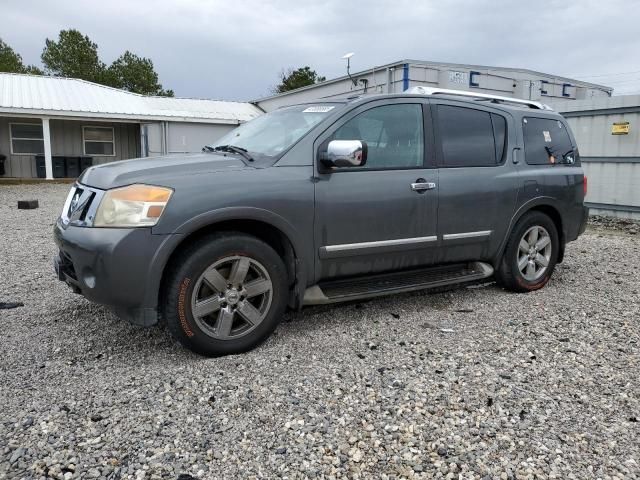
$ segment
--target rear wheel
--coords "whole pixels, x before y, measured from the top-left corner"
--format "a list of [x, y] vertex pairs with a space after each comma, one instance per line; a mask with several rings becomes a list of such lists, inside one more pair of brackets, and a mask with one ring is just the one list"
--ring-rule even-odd
[[203, 238], [183, 251], [177, 258], [169, 275], [166, 291], [164, 310], [168, 327], [174, 337], [189, 349], [204, 355], [213, 356], [244, 352], [253, 348], [269, 336], [277, 326], [285, 310], [287, 295], [287, 281], [285, 267], [282, 260], [270, 246], [254, 237], [237, 233], [218, 233]]
[[549, 281], [557, 261], [559, 250], [559, 240], [556, 226], [548, 216], [540, 212], [531, 212], [524, 215], [517, 223], [510, 236], [499, 268], [496, 274], [497, 281], [507, 289], [518, 292], [526, 292], [536, 290], [543, 287]]

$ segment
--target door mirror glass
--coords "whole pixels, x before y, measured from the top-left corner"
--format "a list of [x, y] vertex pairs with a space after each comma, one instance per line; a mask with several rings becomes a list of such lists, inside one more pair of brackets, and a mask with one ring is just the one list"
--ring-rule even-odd
[[347, 167], [360, 167], [365, 165], [367, 157], [367, 146], [366, 142], [359, 140], [333, 140], [328, 143], [327, 149], [322, 159], [322, 163], [328, 167], [336, 167], [340, 168]]

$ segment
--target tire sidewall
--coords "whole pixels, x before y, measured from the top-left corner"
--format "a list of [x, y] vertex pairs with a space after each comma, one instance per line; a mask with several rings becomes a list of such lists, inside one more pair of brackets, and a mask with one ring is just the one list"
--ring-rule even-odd
[[[287, 295], [287, 277], [283, 262], [277, 254], [270, 246], [259, 240], [249, 236], [240, 234], [231, 234], [227, 235], [217, 235], [204, 241], [181, 259], [182, 263], [175, 272], [168, 293], [171, 297], [166, 302], [170, 306], [167, 312], [167, 323], [171, 326], [171, 330], [181, 343], [194, 351], [209, 356], [216, 356], [244, 352], [257, 346], [273, 332], [280, 321], [286, 307]], [[230, 256], [244, 256], [254, 259], [263, 265], [270, 277], [273, 289], [271, 304], [265, 318], [254, 330], [237, 339], [221, 340], [210, 337], [198, 326], [192, 314], [191, 301], [198, 280], [205, 270], [217, 261]]]

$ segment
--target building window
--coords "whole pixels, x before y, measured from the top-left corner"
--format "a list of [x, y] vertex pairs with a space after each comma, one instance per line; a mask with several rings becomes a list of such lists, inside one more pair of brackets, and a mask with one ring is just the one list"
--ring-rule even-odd
[[111, 127], [104, 127], [84, 126], [83, 131], [84, 155], [101, 156], [115, 156], [114, 139], [114, 129]]
[[11, 154], [30, 154], [32, 155], [44, 153], [44, 144], [42, 124], [32, 124], [12, 123], [10, 125], [11, 147]]

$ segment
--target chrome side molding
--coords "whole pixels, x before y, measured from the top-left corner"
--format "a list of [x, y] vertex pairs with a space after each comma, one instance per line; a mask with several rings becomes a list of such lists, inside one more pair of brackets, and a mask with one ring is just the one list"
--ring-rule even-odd
[[[395, 246], [400, 250], [432, 243], [438, 241], [438, 236], [433, 236], [417, 237], [386, 240], [344, 244], [329, 245], [320, 247], [319, 252], [320, 258], [330, 258], [336, 256], [341, 256], [346, 252], [351, 252], [357, 254], [360, 250], [363, 254], [368, 252], [386, 248], [393, 250]], [[492, 230], [486, 230], [484, 231], [477, 231], [448, 234], [442, 235], [442, 241], [472, 238], [487, 237], [492, 234]]]
[[484, 231], [465, 232], [459, 233], [449, 234], [445, 234], [442, 236], [443, 240], [447, 240], [464, 239], [469, 238], [484, 237], [492, 235], [492, 230], [486, 230]]
[[336, 252], [350, 251], [380, 247], [420, 244], [433, 242], [437, 241], [437, 236], [427, 236], [425, 237], [420, 237], [396, 239], [346, 244], [332, 245], [321, 247], [321, 252], [331, 253]]

